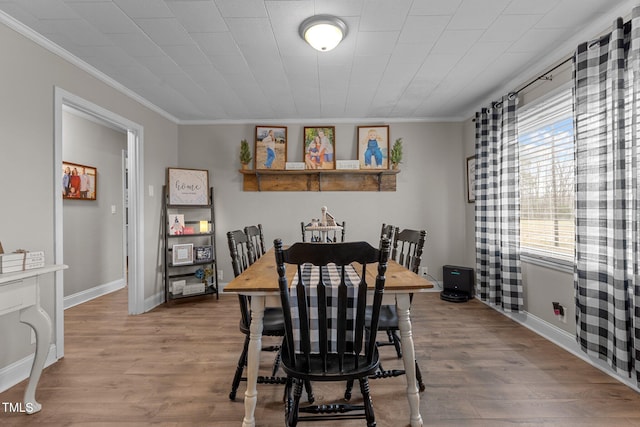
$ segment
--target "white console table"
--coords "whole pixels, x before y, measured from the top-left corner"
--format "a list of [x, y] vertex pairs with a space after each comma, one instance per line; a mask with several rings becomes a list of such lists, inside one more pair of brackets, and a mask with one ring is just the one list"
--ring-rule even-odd
[[36, 347], [34, 359], [24, 397], [24, 401], [26, 413], [31, 414], [40, 411], [42, 406], [35, 400], [35, 391], [40, 378], [51, 342], [52, 328], [50, 317], [40, 306], [40, 293], [39, 276], [67, 268], [67, 265], [49, 265], [44, 267], [19, 272], [0, 274], [0, 316], [18, 311], [20, 322], [27, 324], [34, 330], [36, 338]]

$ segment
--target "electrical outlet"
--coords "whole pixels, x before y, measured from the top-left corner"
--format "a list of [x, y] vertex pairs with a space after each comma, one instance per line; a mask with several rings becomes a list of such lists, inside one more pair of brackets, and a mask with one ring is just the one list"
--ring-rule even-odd
[[420, 267], [420, 275], [424, 277], [428, 276], [428, 267]]
[[222, 281], [223, 279], [223, 270], [218, 270], [217, 273], [218, 281]]

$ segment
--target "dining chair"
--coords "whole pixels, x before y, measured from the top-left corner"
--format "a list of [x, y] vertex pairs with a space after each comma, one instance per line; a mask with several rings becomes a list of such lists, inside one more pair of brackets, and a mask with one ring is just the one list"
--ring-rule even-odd
[[[237, 366], [229, 396], [230, 400], [235, 400], [238, 387], [241, 381], [246, 379], [242, 375], [247, 363], [247, 356], [250, 337], [250, 324], [251, 320], [250, 305], [250, 297], [238, 295], [241, 316], [239, 326], [240, 331], [245, 335], [243, 347]], [[237, 230], [226, 233], [235, 277], [239, 276], [245, 269], [255, 261], [255, 256], [250, 245], [250, 240], [242, 230]], [[265, 307], [264, 317], [263, 336], [284, 337], [284, 318], [281, 308]], [[285, 378], [276, 377], [280, 361], [280, 346], [272, 346], [261, 349], [265, 351], [277, 351], [271, 377], [258, 377], [258, 383], [285, 384]]]
[[[384, 237], [380, 249], [372, 247], [368, 242], [311, 243], [297, 242], [285, 250], [281, 239], [274, 240], [280, 298], [285, 320], [285, 337], [281, 352], [281, 366], [287, 375], [285, 412], [286, 426], [295, 427], [299, 421], [320, 421], [365, 418], [369, 427], [376, 426], [368, 379], [378, 369], [379, 359], [376, 343], [377, 326], [385, 283], [385, 275], [390, 249], [390, 241]], [[364, 403], [357, 405], [342, 402], [322, 405], [300, 406], [299, 402], [305, 381], [340, 382], [358, 380]], [[368, 298], [366, 275], [367, 269], [373, 263], [378, 263], [373, 298]], [[294, 265], [297, 271], [290, 284], [286, 274], [288, 265]], [[371, 309], [370, 327], [366, 324], [365, 313], [367, 305]], [[358, 263], [357, 271], [351, 263]]]
[[[426, 237], [426, 230], [418, 230], [404, 229], [400, 232], [398, 227], [394, 227], [393, 238], [393, 246], [391, 258], [403, 266], [417, 274], [418, 273]], [[394, 345], [398, 359], [402, 357], [401, 341], [398, 334], [399, 330], [397, 309], [395, 305], [382, 305], [378, 329], [387, 333], [388, 342], [378, 341], [378, 346]], [[404, 374], [404, 370], [398, 370], [386, 371], [382, 368], [377, 374], [382, 377], [391, 376], [396, 376]], [[420, 391], [424, 391], [425, 387], [417, 361], [416, 362], [416, 377]], [[384, 224], [381, 233], [385, 232]]]
[[[322, 242], [322, 232], [315, 230], [306, 230], [306, 225], [303, 220], [301, 223], [301, 228], [302, 242]], [[332, 237], [328, 231], [327, 234], [327, 242], [338, 242], [338, 235], [337, 230], [331, 231]], [[340, 242], [344, 242], [346, 235], [346, 220], [341, 223], [337, 224], [341, 226], [340, 238]]]
[[263, 229], [261, 224], [256, 225], [252, 225], [244, 227], [244, 232], [246, 235], [253, 250], [254, 260], [259, 258], [265, 254], [266, 250], [263, 233]]

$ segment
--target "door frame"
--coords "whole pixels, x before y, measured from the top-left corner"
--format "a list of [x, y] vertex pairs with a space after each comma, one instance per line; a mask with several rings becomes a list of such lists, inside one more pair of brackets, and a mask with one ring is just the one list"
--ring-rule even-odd
[[[54, 90], [54, 175], [53, 179], [54, 185], [54, 263], [64, 265], [63, 248], [63, 216], [62, 183], [58, 176], [62, 160], [62, 126], [63, 106], [74, 108], [108, 123], [113, 126], [127, 133], [128, 179], [128, 206], [127, 249], [129, 264], [127, 281], [128, 285], [128, 312], [133, 315], [144, 313], [144, 219], [143, 186], [143, 130], [142, 126], [56, 86]], [[55, 279], [55, 334], [57, 359], [64, 357], [64, 306], [63, 271], [57, 271]]]

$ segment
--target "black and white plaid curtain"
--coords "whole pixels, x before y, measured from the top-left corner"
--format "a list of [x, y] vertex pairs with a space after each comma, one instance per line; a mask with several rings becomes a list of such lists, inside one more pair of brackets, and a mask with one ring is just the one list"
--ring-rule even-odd
[[575, 272], [577, 340], [585, 353], [606, 361], [617, 373], [635, 377], [639, 382], [638, 370], [640, 355], [640, 290], [638, 256], [640, 249], [639, 245], [640, 203], [638, 156], [638, 114], [640, 57], [638, 53], [640, 38], [640, 7], [633, 11], [632, 20], [626, 23], [620, 18], [614, 22], [612, 32], [597, 40], [580, 44], [574, 54], [576, 165], [576, 249]]
[[476, 284], [478, 295], [482, 300], [502, 307], [504, 311], [518, 312], [522, 309], [523, 301], [519, 241], [520, 232], [519, 179], [518, 147], [517, 138], [517, 110], [518, 98], [514, 95], [508, 95], [488, 109], [484, 109], [476, 115], [476, 183], [475, 190]]

